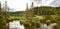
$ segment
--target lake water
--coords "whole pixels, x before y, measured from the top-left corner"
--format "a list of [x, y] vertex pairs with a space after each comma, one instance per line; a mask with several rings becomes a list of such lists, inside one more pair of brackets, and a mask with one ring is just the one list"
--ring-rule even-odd
[[16, 21], [18, 20], [11, 22], [9, 22], [9, 29], [24, 29], [24, 26], [20, 24], [20, 21]]
[[[24, 25], [22, 25], [21, 26], [20, 21], [16, 21], [18, 20], [11, 22], [9, 22], [9, 29], [25, 29]], [[53, 23], [47, 26], [46, 24], [42, 24], [41, 23], [40, 28], [36, 28], [35, 26], [35, 29], [53, 29], [53, 26], [57, 25], [55, 24], [57, 23]]]

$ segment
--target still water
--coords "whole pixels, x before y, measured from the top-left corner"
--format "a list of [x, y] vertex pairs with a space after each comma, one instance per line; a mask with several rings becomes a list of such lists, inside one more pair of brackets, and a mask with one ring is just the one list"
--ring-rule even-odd
[[[24, 25], [22, 24], [21, 26], [20, 21], [14, 20], [16, 21], [10, 22], [9, 23], [9, 29], [25, 29]], [[53, 23], [47, 26], [46, 24], [43, 25], [42, 23], [39, 28], [35, 27], [35, 29], [53, 29], [53, 26], [57, 25], [55, 24], [57, 23]]]
[[24, 29], [24, 26], [20, 24], [20, 21], [16, 21], [18, 20], [11, 22], [9, 22], [9, 29]]

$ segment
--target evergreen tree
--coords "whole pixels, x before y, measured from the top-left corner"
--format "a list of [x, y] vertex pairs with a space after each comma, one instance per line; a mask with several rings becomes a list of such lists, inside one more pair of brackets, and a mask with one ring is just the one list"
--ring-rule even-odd
[[2, 10], [1, 7], [1, 1], [0, 4], [0, 29], [3, 29], [3, 25], [2, 22], [3, 24], [3, 19], [1, 18], [3, 18], [1, 10]]

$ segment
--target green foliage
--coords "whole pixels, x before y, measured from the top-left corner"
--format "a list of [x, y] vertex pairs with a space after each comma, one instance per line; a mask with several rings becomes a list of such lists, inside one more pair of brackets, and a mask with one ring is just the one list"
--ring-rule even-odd
[[48, 25], [50, 25], [51, 21], [49, 20], [47, 20], [46, 23]]
[[35, 26], [33, 25], [39, 26], [41, 23], [39, 19], [33, 19], [31, 20], [21, 20], [20, 23], [25, 25], [30, 26], [30, 25]]
[[16, 12], [10, 12], [10, 15], [13, 16], [22, 16], [22, 15], [24, 11], [18, 11]]
[[59, 15], [60, 13], [60, 7], [56, 7], [46, 6], [43, 6], [39, 7], [35, 7], [31, 9], [25, 10], [27, 11], [31, 14], [28, 14], [32, 16], [37, 15]]
[[5, 23], [5, 19], [4, 21], [3, 18], [2, 15], [3, 17], [1, 10], [2, 10], [1, 7], [1, 2], [0, 5], [0, 29], [3, 29]]
[[40, 25], [41, 23], [39, 19], [32, 19], [31, 23], [33, 24], [31, 25]]
[[30, 21], [26, 20], [22, 20], [21, 19], [20, 24], [23, 24], [27, 26], [30, 26], [31, 22], [30, 24]]
[[3, 10], [2, 12], [3, 9], [1, 7], [1, 2], [0, 5], [0, 29], [5, 29], [6, 26], [5, 26], [7, 22], [7, 18], [6, 20]]

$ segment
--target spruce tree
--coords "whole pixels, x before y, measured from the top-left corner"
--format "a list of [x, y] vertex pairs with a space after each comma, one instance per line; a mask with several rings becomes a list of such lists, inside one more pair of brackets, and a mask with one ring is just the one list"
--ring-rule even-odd
[[5, 29], [6, 20], [4, 18], [1, 6], [1, 1], [0, 4], [0, 29]]
[[0, 29], [2, 29], [2, 18], [1, 7], [1, 1], [0, 3]]

